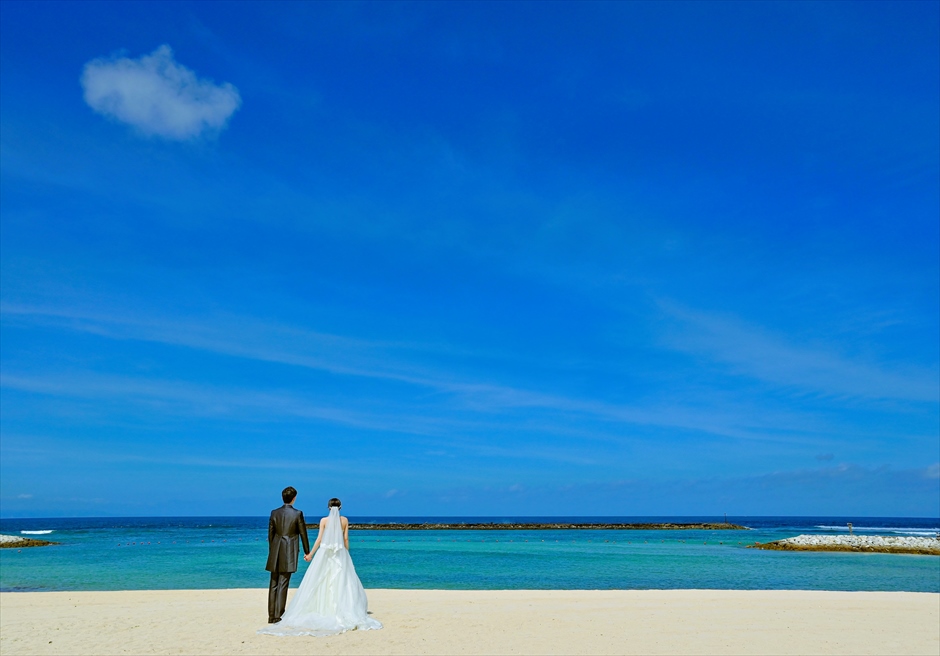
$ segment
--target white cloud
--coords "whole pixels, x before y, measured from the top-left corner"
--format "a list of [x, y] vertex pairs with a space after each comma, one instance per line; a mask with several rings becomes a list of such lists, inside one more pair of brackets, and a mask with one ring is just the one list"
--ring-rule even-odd
[[134, 59], [124, 57], [95, 59], [85, 65], [81, 79], [85, 102], [97, 112], [133, 126], [145, 134], [177, 140], [186, 140], [223, 129], [228, 119], [240, 107], [241, 99], [237, 89], [230, 83], [216, 84], [208, 80], [198, 78], [193, 71], [175, 61], [172, 50], [168, 45], [162, 45], [150, 54]]

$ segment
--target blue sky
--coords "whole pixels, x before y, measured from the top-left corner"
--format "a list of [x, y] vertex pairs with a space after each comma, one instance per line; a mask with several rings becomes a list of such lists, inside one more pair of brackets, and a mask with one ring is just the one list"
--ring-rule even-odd
[[903, 3], [171, 3], [4, 3], [0, 26], [0, 511], [5, 516], [263, 514], [289, 483], [299, 489], [298, 507], [314, 510], [338, 495], [351, 515], [940, 515], [940, 2]]

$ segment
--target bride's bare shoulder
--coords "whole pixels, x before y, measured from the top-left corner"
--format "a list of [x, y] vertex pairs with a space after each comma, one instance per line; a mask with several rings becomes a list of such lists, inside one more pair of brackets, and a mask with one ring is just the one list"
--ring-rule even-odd
[[344, 516], [341, 516], [341, 523], [343, 527], [349, 526], [348, 525], [348, 518]]

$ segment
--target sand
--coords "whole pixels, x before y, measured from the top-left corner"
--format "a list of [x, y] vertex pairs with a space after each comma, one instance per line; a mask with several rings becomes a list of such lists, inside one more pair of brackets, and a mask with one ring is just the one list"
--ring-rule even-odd
[[637, 654], [940, 654], [940, 595], [932, 593], [782, 591], [462, 591], [368, 590], [371, 612], [386, 626], [382, 631], [354, 632], [326, 638], [258, 636], [254, 631], [265, 624], [266, 589], [232, 590], [0, 593], [0, 652], [5, 656], [23, 654]]

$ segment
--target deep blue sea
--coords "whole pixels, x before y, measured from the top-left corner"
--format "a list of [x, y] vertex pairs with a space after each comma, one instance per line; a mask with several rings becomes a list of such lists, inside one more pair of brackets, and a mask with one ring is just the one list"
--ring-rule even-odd
[[[609, 531], [599, 530], [513, 531], [352, 531], [350, 550], [365, 588], [442, 589], [791, 589], [910, 591], [940, 592], [940, 557], [886, 554], [781, 552], [746, 549], [745, 545], [804, 534], [843, 534], [851, 521], [857, 534], [936, 536], [940, 528], [938, 518], [786, 517], [728, 517], [728, 521], [751, 528], [746, 531]], [[245, 588], [266, 586], [266, 517], [147, 517], [125, 518], [0, 519], [0, 533], [32, 536], [62, 543], [54, 547], [0, 550], [0, 591]], [[713, 517], [353, 517], [352, 522], [679, 522], [722, 521]], [[298, 585], [306, 566], [302, 561], [291, 585]]]

